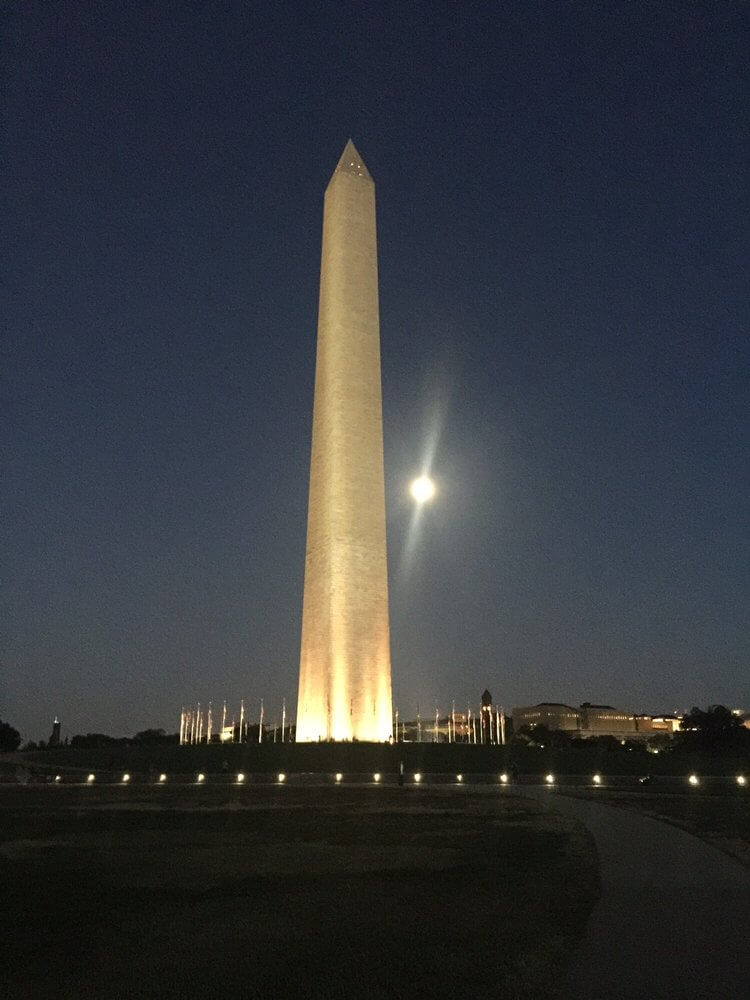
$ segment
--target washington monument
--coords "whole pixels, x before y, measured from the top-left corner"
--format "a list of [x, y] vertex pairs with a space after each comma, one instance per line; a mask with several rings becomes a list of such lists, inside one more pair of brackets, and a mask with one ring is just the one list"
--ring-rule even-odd
[[349, 140], [325, 192], [302, 631], [296, 739], [300, 741], [337, 740], [388, 741], [392, 734], [392, 711], [387, 576], [375, 197], [374, 183], [353, 143]]

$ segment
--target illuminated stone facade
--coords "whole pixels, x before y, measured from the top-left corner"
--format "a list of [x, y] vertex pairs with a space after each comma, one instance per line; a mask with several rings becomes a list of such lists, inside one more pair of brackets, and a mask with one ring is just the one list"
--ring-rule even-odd
[[523, 725], [535, 726], [540, 724], [551, 730], [560, 731], [577, 732], [581, 727], [580, 711], [574, 707], [559, 703], [541, 703], [535, 706], [521, 707], [515, 707], [512, 711], [513, 724], [516, 731]]
[[595, 705], [585, 701], [579, 708], [559, 703], [541, 703], [534, 706], [514, 708], [512, 714], [515, 731], [524, 725], [531, 726], [542, 725], [551, 730], [568, 732], [581, 738], [609, 735], [618, 738], [643, 739], [660, 732], [674, 732], [678, 730], [680, 719], [676, 716], [659, 716], [639, 715], [619, 710], [607, 705]]
[[325, 193], [302, 632], [296, 741], [341, 740], [388, 741], [392, 734], [392, 712], [386, 547], [377, 259], [374, 183], [351, 140], [347, 145]]

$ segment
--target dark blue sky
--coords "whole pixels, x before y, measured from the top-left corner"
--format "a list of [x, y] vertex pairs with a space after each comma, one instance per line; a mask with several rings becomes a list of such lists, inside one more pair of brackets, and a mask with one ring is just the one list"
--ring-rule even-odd
[[[146, 3], [6, 3], [1, 31], [3, 164], [2, 371], [3, 476], [0, 713], [30, 737], [46, 736], [57, 711], [67, 732], [176, 728], [181, 703], [264, 698], [269, 716], [296, 702], [323, 189], [350, 135], [377, 183], [394, 692], [403, 716], [476, 700], [486, 685], [505, 706], [542, 700], [604, 701], [635, 710], [667, 710], [713, 701], [750, 707], [748, 628], [748, 318], [746, 5], [669, 3]], [[407, 483], [431, 451], [440, 494], [411, 537]]]

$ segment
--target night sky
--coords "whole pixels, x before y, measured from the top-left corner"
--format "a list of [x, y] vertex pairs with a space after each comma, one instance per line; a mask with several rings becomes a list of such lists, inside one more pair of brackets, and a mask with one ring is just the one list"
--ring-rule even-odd
[[[750, 708], [748, 470], [747, 12], [741, 3], [181, 2], [5, 3], [0, 23], [2, 106], [2, 481], [0, 713], [28, 738], [46, 737], [58, 712], [66, 735], [93, 730], [125, 735], [153, 725], [176, 731], [181, 704], [247, 700], [253, 717], [263, 696], [268, 720], [296, 704], [323, 192], [349, 135], [377, 183], [393, 697], [403, 717], [476, 702], [485, 686], [506, 707], [540, 701], [601, 701], [634, 711], [669, 711], [714, 701]], [[416, 524], [407, 483], [429, 465], [440, 493]]]

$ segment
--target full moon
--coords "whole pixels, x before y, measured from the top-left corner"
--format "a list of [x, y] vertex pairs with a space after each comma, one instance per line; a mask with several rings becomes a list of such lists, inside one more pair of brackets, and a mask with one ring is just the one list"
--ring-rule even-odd
[[432, 480], [427, 476], [423, 475], [413, 480], [410, 486], [410, 492], [413, 499], [419, 503], [423, 503], [432, 499], [435, 493], [435, 486]]

